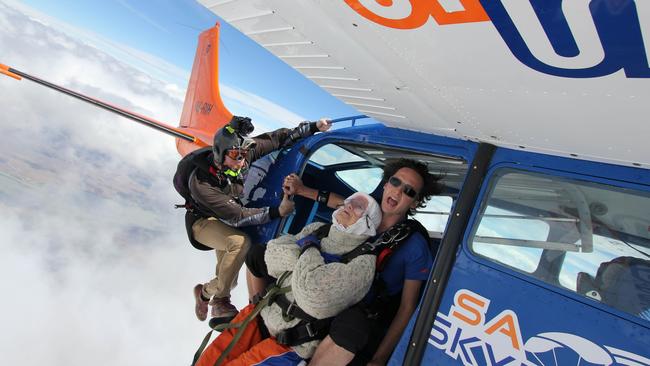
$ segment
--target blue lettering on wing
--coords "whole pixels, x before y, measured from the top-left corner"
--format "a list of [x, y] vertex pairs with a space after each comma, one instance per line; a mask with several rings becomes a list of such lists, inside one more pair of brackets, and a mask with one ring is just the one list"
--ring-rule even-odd
[[[479, 0], [499, 33], [515, 57], [530, 68], [549, 75], [574, 78], [589, 78], [605, 76], [623, 69], [627, 78], [650, 78], [650, 70], [643, 40], [640, 22], [635, 2], [631, 0], [592, 0], [588, 6], [605, 56], [593, 65], [577, 68], [568, 68], [541, 61], [531, 51], [504, 5], [502, 0]], [[599, 45], [578, 45], [562, 8], [562, 0], [528, 0], [536, 15], [554, 52], [559, 56], [567, 58], [580, 57], [582, 47], [594, 47]]]

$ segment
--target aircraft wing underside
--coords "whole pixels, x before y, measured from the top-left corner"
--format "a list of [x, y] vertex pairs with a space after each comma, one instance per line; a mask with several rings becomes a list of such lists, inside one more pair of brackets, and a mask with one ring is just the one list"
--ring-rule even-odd
[[644, 40], [650, 38], [650, 3], [636, 1], [607, 1], [535, 2], [515, 0], [450, 0], [442, 1], [394, 0], [296, 1], [274, 0], [199, 0], [208, 8], [340, 100], [387, 125], [476, 141], [484, 141], [501, 146], [626, 165], [650, 167], [650, 146], [646, 141], [650, 127], [644, 120], [650, 110], [648, 80], [650, 76]]

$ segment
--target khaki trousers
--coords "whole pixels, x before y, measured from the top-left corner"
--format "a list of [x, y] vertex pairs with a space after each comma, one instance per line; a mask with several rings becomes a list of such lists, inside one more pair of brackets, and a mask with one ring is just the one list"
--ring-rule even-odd
[[244, 233], [237, 229], [229, 226], [217, 219], [213, 218], [201, 218], [192, 225], [192, 229], [195, 240], [207, 246], [215, 249], [217, 259], [215, 277], [210, 281], [204, 285], [204, 293], [210, 297], [229, 297], [232, 289], [237, 285], [238, 273], [243, 264], [251, 242], [250, 238]]

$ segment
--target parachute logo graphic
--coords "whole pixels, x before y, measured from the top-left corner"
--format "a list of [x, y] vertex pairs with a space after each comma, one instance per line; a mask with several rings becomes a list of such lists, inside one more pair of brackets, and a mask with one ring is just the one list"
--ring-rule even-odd
[[612, 357], [599, 346], [583, 338], [574, 335], [563, 333], [542, 333], [529, 339], [525, 344], [525, 348], [528, 356], [528, 360], [537, 365], [550, 365], [557, 364], [560, 354], [565, 357], [560, 357], [564, 363], [566, 358], [577, 358], [570, 364], [580, 365], [583, 360], [589, 364], [602, 365], [611, 365], [613, 361]]
[[528, 361], [537, 366], [556, 365], [568, 364], [575, 365], [600, 365], [604, 366], [615, 365], [650, 365], [650, 359], [645, 358], [628, 352], [611, 347], [602, 347], [584, 338], [572, 334], [553, 332], [542, 333], [529, 339], [525, 344], [525, 349], [528, 357]]

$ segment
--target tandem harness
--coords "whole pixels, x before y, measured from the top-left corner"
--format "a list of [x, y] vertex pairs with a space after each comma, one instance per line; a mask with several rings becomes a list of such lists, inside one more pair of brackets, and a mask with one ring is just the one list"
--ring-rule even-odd
[[[342, 261], [348, 261], [360, 255], [367, 254], [373, 254], [377, 255], [374, 280], [371, 288], [374, 293], [373, 301], [367, 304], [363, 301], [359, 303], [360, 308], [364, 311], [368, 319], [377, 319], [394, 305], [385, 282], [381, 277], [381, 274], [385, 268], [390, 258], [411, 235], [418, 232], [428, 241], [429, 235], [427, 230], [416, 220], [409, 219], [395, 225], [380, 235], [376, 240], [364, 243], [347, 254], [343, 255]], [[430, 248], [435, 254], [438, 248]]]
[[[318, 339], [323, 339], [329, 332], [329, 328], [333, 318], [317, 319], [304, 312], [294, 301], [289, 301], [285, 294], [291, 291], [291, 286], [280, 287], [282, 283], [292, 272], [288, 271], [283, 273], [277, 281], [269, 286], [263, 294], [256, 295], [252, 302], [256, 305], [254, 309], [242, 322], [216, 325], [213, 330], [220, 331], [230, 328], [238, 328], [236, 335], [228, 346], [216, 361], [215, 366], [220, 366], [241, 336], [246, 326], [258, 316], [263, 308], [274, 303], [281, 307], [284, 320], [300, 319], [299, 323], [293, 327], [282, 331], [276, 334], [276, 341], [280, 344], [288, 346], [294, 346]], [[379, 275], [383, 270], [388, 260], [401, 243], [405, 242], [413, 232], [427, 233], [419, 222], [413, 220], [408, 220], [394, 226], [382, 234], [374, 241], [364, 243], [346, 254], [339, 256], [321, 252], [326, 263], [338, 262], [347, 263], [361, 255], [377, 255], [375, 279], [372, 286], [380, 289], [378, 298], [382, 297], [385, 290], [385, 286]], [[320, 251], [320, 241], [328, 235], [331, 224], [327, 224], [320, 227], [311, 234], [301, 239], [297, 242], [302, 248], [302, 252], [311, 247], [317, 247]], [[192, 365], [196, 363], [207, 344], [211, 335], [212, 329], [206, 336], [196, 353]], [[381, 304], [382, 300], [374, 303]]]

